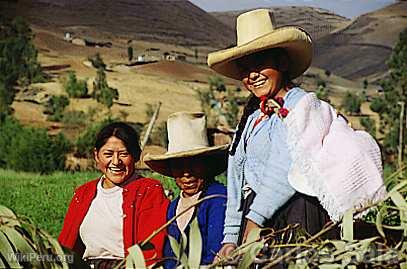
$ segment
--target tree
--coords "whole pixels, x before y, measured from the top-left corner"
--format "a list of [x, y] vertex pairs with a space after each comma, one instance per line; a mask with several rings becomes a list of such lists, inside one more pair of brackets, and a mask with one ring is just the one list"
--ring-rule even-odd
[[133, 48], [130, 44], [127, 49], [127, 51], [128, 61], [131, 62], [133, 58]]
[[88, 59], [92, 64], [93, 67], [97, 69], [101, 69], [106, 70], [106, 65], [103, 60], [99, 53], [96, 53], [94, 56], [90, 57], [88, 57]]
[[357, 95], [348, 91], [342, 101], [342, 103], [341, 105], [344, 110], [345, 108], [345, 111], [351, 114], [359, 114], [362, 101], [360, 97]]
[[68, 74], [67, 79], [64, 84], [63, 86], [69, 97], [76, 98], [81, 98], [86, 97], [88, 96], [88, 92], [87, 81], [85, 80], [78, 80], [76, 76], [75, 72], [71, 71]]
[[11, 21], [0, 16], [0, 119], [2, 119], [11, 112], [10, 108], [15, 96], [15, 86], [18, 84], [27, 84], [31, 82], [44, 81], [44, 76], [42, 72], [41, 67], [37, 60], [37, 52], [32, 42], [33, 35], [28, 25], [21, 17], [17, 17]]
[[317, 91], [315, 93], [316, 95], [319, 99], [324, 101], [330, 103], [330, 100], [328, 94], [328, 90], [326, 88], [326, 82], [322, 80], [318, 80], [317, 85]]
[[97, 75], [93, 84], [93, 92], [92, 96], [100, 103], [104, 105], [108, 108], [110, 109], [111, 108], [113, 104], [113, 100], [118, 100], [119, 94], [117, 89], [113, 88], [108, 85], [105, 72], [103, 68], [99, 68], [97, 72]]
[[[389, 74], [388, 78], [383, 80], [381, 84], [384, 93], [383, 96], [379, 97], [374, 101], [375, 105], [371, 104], [372, 110], [379, 113], [381, 124], [387, 131], [383, 142], [384, 152], [387, 156], [395, 154], [397, 152], [398, 140], [400, 125], [400, 115], [401, 107], [398, 102], [403, 102], [407, 103], [407, 28], [400, 33], [399, 38], [387, 63], [389, 70]], [[407, 132], [404, 132], [404, 142], [407, 138]]]
[[215, 76], [213, 77], [209, 77], [209, 91], [198, 91], [199, 98], [201, 102], [201, 105], [203, 110], [207, 116], [208, 122], [208, 126], [212, 128], [220, 125], [228, 127], [235, 127], [237, 123], [238, 119], [239, 108], [238, 103], [238, 98], [234, 93], [241, 91], [238, 87], [235, 90], [227, 89], [224, 82], [222, 78]]
[[63, 116], [63, 113], [65, 109], [69, 104], [69, 100], [67, 96], [63, 95], [58, 96], [52, 95], [47, 101], [45, 104], [43, 113], [50, 115], [48, 117], [49, 120], [58, 122], [62, 120]]

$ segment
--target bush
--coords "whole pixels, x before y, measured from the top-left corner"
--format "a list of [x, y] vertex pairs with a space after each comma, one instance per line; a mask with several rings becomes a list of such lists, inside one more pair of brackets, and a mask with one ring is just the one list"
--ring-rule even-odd
[[110, 108], [113, 104], [113, 100], [117, 100], [119, 98], [119, 94], [117, 89], [110, 87], [109, 86], [107, 82], [106, 75], [103, 68], [99, 68], [97, 72], [97, 75], [95, 80], [93, 84], [93, 92], [92, 96], [100, 103], [104, 105], [108, 108], [110, 109]]
[[375, 120], [369, 117], [362, 117], [360, 120], [360, 124], [364, 127], [366, 131], [374, 137], [376, 136], [376, 124]]
[[64, 84], [64, 88], [67, 93], [69, 97], [76, 98], [83, 98], [88, 96], [87, 80], [78, 80], [76, 76], [75, 72], [69, 71], [67, 79]]
[[379, 113], [379, 114], [385, 111], [386, 107], [386, 103], [385, 100], [379, 97], [375, 97], [372, 101], [370, 105], [370, 109], [374, 112]]
[[106, 65], [101, 57], [99, 53], [97, 53], [93, 56], [88, 58], [88, 59], [92, 64], [93, 67], [97, 69], [101, 69], [106, 70]]
[[65, 154], [70, 150], [70, 145], [67, 139], [61, 134], [54, 136], [49, 136], [45, 129], [35, 128], [28, 128], [21, 126], [15, 119], [8, 117], [0, 126], [2, 131], [0, 134], [0, 158], [2, 167], [19, 171], [28, 171], [45, 173], [49, 173], [58, 170], [63, 170], [65, 163]]
[[357, 95], [353, 93], [349, 92], [348, 91], [342, 101], [342, 106], [345, 111], [351, 114], [359, 114], [362, 101], [360, 97]]
[[73, 110], [71, 111], [67, 111], [63, 113], [62, 121], [64, 124], [73, 125], [78, 125], [85, 124], [87, 121], [89, 116], [84, 112], [82, 111]]
[[48, 100], [45, 105], [43, 113], [50, 115], [48, 117], [49, 120], [58, 122], [62, 120], [63, 116], [64, 109], [69, 105], [69, 98], [63, 95], [58, 96], [52, 95]]

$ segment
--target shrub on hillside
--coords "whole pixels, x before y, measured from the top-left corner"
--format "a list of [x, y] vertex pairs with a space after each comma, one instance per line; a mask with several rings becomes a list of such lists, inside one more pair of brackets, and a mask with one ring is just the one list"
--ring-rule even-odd
[[360, 109], [362, 102], [361, 98], [357, 95], [353, 93], [349, 92], [348, 91], [342, 101], [341, 105], [343, 109], [347, 112], [351, 114], [358, 114], [360, 113]]
[[69, 97], [76, 98], [83, 98], [88, 96], [87, 80], [78, 80], [76, 76], [75, 72], [70, 71], [68, 74], [66, 81], [65, 81], [63, 86]]
[[32, 82], [41, 82], [45, 80], [45, 76], [42, 71], [41, 67], [37, 60], [37, 51], [32, 43], [33, 34], [27, 23], [20, 17], [15, 17], [12, 21], [0, 15], [0, 118], [3, 118], [11, 112], [10, 108], [15, 96], [15, 86], [19, 84], [22, 85], [26, 85]]
[[72, 111], [65, 111], [63, 114], [62, 121], [64, 124], [71, 125], [79, 125], [84, 124], [88, 121], [89, 117], [90, 116], [86, 113], [82, 111], [74, 110], [70, 110]]
[[119, 98], [119, 94], [117, 89], [110, 87], [107, 82], [106, 75], [104, 69], [100, 68], [99, 68], [97, 72], [97, 75], [95, 80], [93, 84], [93, 91], [92, 95], [96, 100], [98, 102], [104, 105], [108, 108], [110, 109], [113, 104], [113, 100], [117, 100]]
[[88, 57], [88, 60], [91, 62], [93, 67], [97, 69], [101, 69], [105, 70], [106, 69], [106, 65], [103, 60], [99, 53], [96, 53], [94, 56]]
[[50, 115], [48, 117], [49, 120], [58, 122], [62, 120], [63, 116], [64, 109], [69, 105], [69, 100], [67, 96], [63, 95], [58, 96], [52, 95], [47, 101], [45, 104], [43, 113]]
[[14, 118], [7, 117], [0, 125], [1, 132], [0, 133], [0, 165], [1, 167], [18, 171], [26, 171], [48, 173], [58, 170], [63, 170], [65, 163], [65, 154], [70, 150], [70, 145], [67, 139], [61, 134], [54, 136], [48, 135], [46, 129], [22, 127]]
[[376, 124], [375, 120], [369, 117], [362, 117], [360, 120], [360, 124], [364, 127], [366, 131], [374, 137], [376, 136]]

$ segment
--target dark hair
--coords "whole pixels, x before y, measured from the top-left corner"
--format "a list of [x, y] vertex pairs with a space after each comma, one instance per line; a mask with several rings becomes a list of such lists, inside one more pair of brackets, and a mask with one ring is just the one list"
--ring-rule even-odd
[[[242, 117], [239, 122], [238, 126], [233, 143], [230, 149], [229, 154], [233, 156], [239, 143], [243, 131], [247, 122], [249, 116], [258, 109], [259, 109], [260, 99], [256, 97], [253, 93], [249, 98], [244, 108]], [[281, 48], [274, 48], [267, 50], [258, 52], [247, 56], [248, 57], [258, 57], [259, 59], [263, 59], [266, 57], [279, 57], [280, 62], [281, 56], [285, 56], [291, 65], [291, 61], [289, 56], [285, 49]], [[286, 87], [291, 88], [297, 85], [290, 80], [288, 72], [284, 72], [282, 80], [282, 87]]]
[[255, 111], [259, 109], [260, 99], [256, 97], [256, 96], [252, 94], [249, 98], [244, 108], [242, 116], [239, 122], [238, 126], [233, 143], [229, 152], [229, 154], [233, 156], [235, 153], [236, 149], [241, 137], [243, 131], [249, 116]]
[[106, 144], [107, 140], [111, 137], [115, 137], [122, 140], [128, 151], [133, 157], [137, 161], [140, 159], [141, 149], [139, 143], [139, 136], [135, 129], [131, 126], [123, 122], [115, 122], [107, 125], [100, 130], [96, 137], [95, 147], [98, 152], [102, 146]]

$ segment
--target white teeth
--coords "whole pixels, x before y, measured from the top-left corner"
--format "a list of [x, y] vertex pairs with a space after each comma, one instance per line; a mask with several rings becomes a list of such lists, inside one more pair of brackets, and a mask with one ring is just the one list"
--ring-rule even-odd
[[120, 172], [123, 170], [119, 168], [109, 168], [110, 171], [115, 172]]

